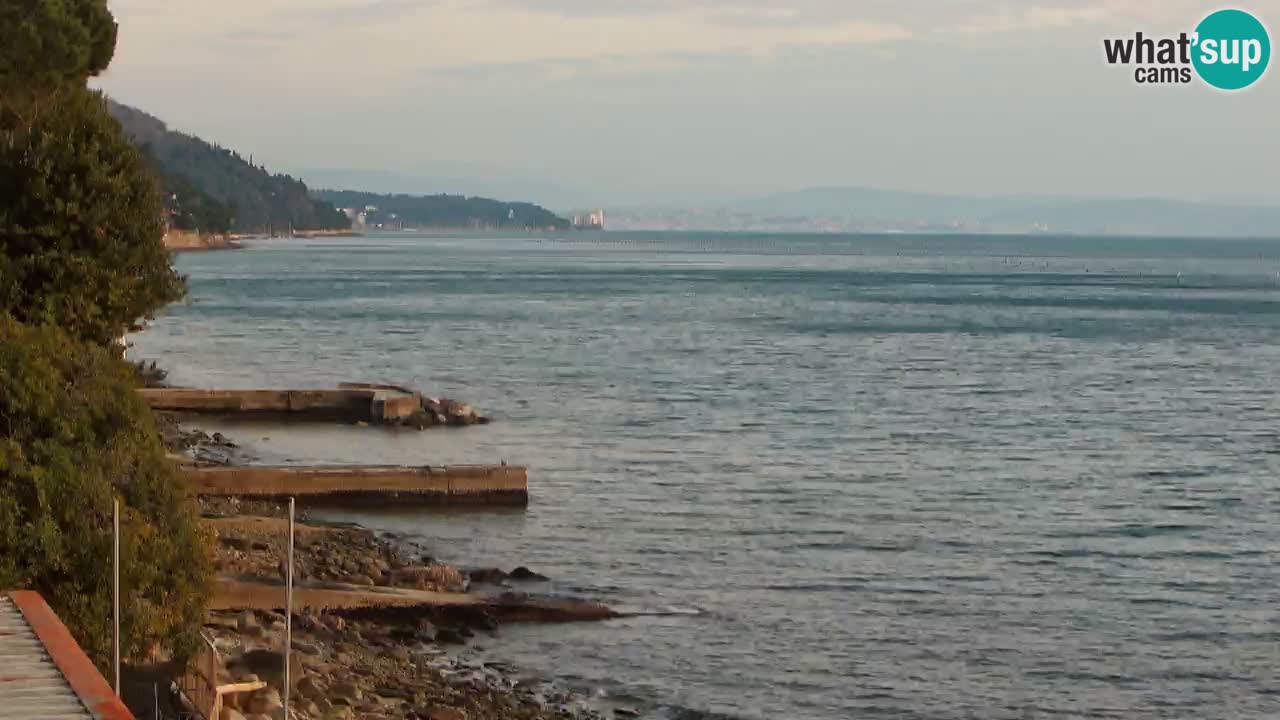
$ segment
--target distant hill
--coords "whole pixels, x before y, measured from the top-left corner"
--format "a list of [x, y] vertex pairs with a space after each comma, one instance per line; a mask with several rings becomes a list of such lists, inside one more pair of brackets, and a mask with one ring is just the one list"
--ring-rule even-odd
[[1045, 232], [1189, 236], [1280, 236], [1280, 207], [1236, 205], [1143, 198], [1082, 198], [1047, 196], [969, 196], [889, 191], [854, 187], [820, 187], [759, 197], [735, 203], [732, 209], [763, 217], [771, 216], [838, 219], [858, 229], [885, 229], [990, 232]]
[[538, 205], [526, 202], [510, 202], [485, 198], [443, 194], [418, 196], [403, 194], [382, 194], [345, 190], [319, 190], [313, 192], [313, 196], [341, 208], [349, 208], [359, 213], [365, 226], [456, 229], [465, 228], [479, 229], [562, 230], [570, 228], [569, 221]]
[[233, 151], [207, 142], [197, 137], [170, 130], [162, 121], [137, 109], [112, 102], [109, 108], [130, 137], [147, 155], [165, 191], [170, 208], [184, 222], [199, 226], [191, 229], [216, 232], [223, 229], [243, 233], [285, 233], [291, 229], [300, 231], [344, 229], [350, 226], [348, 218], [328, 203], [312, 199], [305, 183], [288, 175], [269, 173], [264, 167], [256, 167]]

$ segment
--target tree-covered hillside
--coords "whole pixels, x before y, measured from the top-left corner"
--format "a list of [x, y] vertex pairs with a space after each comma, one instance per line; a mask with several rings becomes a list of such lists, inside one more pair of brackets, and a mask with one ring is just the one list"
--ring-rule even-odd
[[381, 194], [344, 190], [317, 190], [312, 196], [342, 208], [350, 208], [362, 213], [365, 226], [376, 227], [504, 229], [523, 230], [567, 229], [571, 223], [540, 206], [525, 202], [509, 202], [485, 198], [448, 195], [415, 196], [403, 194]]
[[[110, 111], [123, 126], [130, 139], [144, 151], [159, 170], [159, 179], [171, 202], [176, 193], [179, 213], [198, 218], [207, 225], [197, 229], [219, 232], [216, 224], [226, 210], [230, 212], [229, 230], [244, 233], [266, 232], [286, 234], [290, 230], [327, 230], [349, 228], [349, 219], [330, 204], [312, 199], [304, 182], [288, 175], [269, 173], [265, 168], [254, 166], [235, 152], [195, 137], [171, 130], [160, 120], [136, 109], [112, 102]], [[215, 202], [189, 197], [191, 189], [208, 196]]]

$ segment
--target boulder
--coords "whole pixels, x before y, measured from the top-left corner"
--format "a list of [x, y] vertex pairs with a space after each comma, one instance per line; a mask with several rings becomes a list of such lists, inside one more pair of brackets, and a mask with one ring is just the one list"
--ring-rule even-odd
[[306, 655], [317, 656], [322, 655], [322, 650], [318, 645], [301, 640], [293, 640], [292, 645], [293, 649]]
[[516, 568], [510, 573], [509, 577], [514, 580], [523, 581], [545, 581], [549, 579], [547, 577], [532, 571], [528, 567], [521, 566]]
[[351, 707], [347, 705], [335, 704], [324, 713], [324, 720], [353, 720], [354, 715]]
[[363, 697], [363, 693], [360, 687], [351, 682], [342, 682], [334, 685], [330, 690], [329, 694], [336, 707], [338, 703], [344, 703], [349, 706], [359, 703]]
[[497, 568], [479, 568], [470, 570], [468, 574], [472, 583], [493, 584], [498, 584], [508, 577], [507, 573]]
[[[238, 660], [238, 664], [243, 666], [250, 672], [254, 673], [262, 680], [272, 684], [279, 685], [283, 678], [283, 655], [279, 650], [256, 649], [245, 652]], [[290, 654], [290, 672], [291, 680], [302, 677], [304, 668], [300, 654]]]
[[248, 634], [253, 630], [258, 630], [257, 634], [260, 635], [262, 629], [256, 617], [255, 613], [251, 610], [246, 610], [241, 613], [237, 619], [237, 628], [242, 633]]
[[327, 693], [327, 689], [320, 679], [312, 675], [305, 675], [297, 682], [297, 691], [301, 696], [313, 700], [325, 697]]
[[256, 692], [251, 695], [248, 704], [248, 708], [253, 714], [270, 715], [278, 708], [283, 708], [283, 703], [278, 691], [273, 688], [268, 688]]
[[454, 566], [439, 564], [426, 566], [412, 566], [399, 569], [394, 572], [393, 577], [394, 584], [413, 587], [420, 590], [443, 592], [461, 592], [465, 589], [461, 573]]
[[221, 710], [219, 720], [246, 720], [245, 716], [237, 709], [224, 705]]

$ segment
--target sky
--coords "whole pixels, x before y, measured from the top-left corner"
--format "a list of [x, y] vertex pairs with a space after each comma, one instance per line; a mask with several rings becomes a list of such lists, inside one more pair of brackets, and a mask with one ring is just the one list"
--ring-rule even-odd
[[[255, 163], [317, 179], [379, 177], [405, 191], [516, 192], [561, 204], [696, 203], [818, 186], [850, 186], [963, 194], [1041, 194], [1280, 203], [1280, 68], [1274, 67], [1253, 87], [1233, 94], [1194, 85], [1140, 86], [1129, 70], [1103, 61], [1102, 38], [1187, 32], [1218, 5], [1180, 0], [807, 0], [318, 0], [110, 0], [121, 29], [115, 59], [97, 85], [121, 101], [149, 111], [175, 128], [254, 156]], [[1280, 0], [1235, 3], [1268, 23], [1274, 42], [1280, 29]]]

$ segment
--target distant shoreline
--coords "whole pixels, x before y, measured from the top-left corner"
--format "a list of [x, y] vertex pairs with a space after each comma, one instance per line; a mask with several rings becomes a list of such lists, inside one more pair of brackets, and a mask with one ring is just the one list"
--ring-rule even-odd
[[177, 230], [171, 230], [164, 235], [162, 240], [164, 247], [174, 252], [193, 252], [223, 250], [238, 250], [244, 247], [239, 241], [240, 236], [235, 236], [224, 234], [209, 234]]

